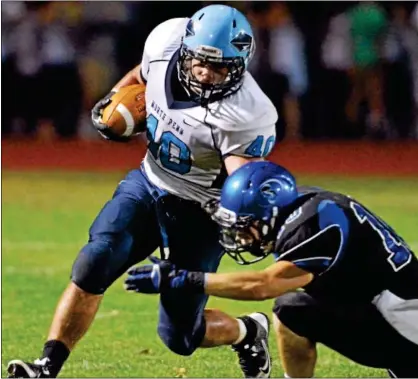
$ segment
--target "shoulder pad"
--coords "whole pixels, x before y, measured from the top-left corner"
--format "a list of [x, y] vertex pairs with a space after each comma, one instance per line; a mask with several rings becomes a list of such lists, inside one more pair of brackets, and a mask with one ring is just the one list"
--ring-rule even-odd
[[164, 22], [155, 27], [149, 35], [146, 41], [144, 50], [150, 61], [161, 59], [168, 59], [180, 46], [182, 37], [189, 19], [187, 18], [174, 18]]
[[234, 94], [218, 102], [209, 105], [209, 114], [206, 121], [211, 124], [215, 125], [221, 129], [228, 131], [236, 131], [253, 130], [259, 128], [264, 128], [268, 126], [275, 126], [278, 119], [277, 110], [269, 99], [264, 93], [255, 81], [251, 74], [247, 72], [244, 77], [242, 87]]

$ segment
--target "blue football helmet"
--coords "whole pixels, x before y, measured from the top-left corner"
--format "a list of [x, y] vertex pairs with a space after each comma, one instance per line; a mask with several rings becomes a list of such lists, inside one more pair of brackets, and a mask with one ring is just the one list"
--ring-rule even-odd
[[[255, 43], [251, 27], [245, 16], [234, 8], [224, 5], [211, 5], [201, 9], [192, 16], [187, 25], [180, 49], [180, 57], [178, 63], [178, 71], [179, 79], [191, 98], [204, 106], [211, 101], [218, 100], [235, 92], [240, 88], [244, 73], [255, 51]], [[192, 58], [209, 64], [216, 69], [227, 69], [226, 78], [220, 83], [207, 84], [201, 83], [194, 77], [191, 67]]]
[[[221, 227], [221, 235], [220, 242], [228, 254], [240, 264], [249, 264], [259, 261], [272, 253], [278, 230], [289, 214], [289, 210], [298, 197], [298, 193], [295, 179], [291, 173], [284, 168], [273, 163], [265, 161], [249, 162], [233, 172], [226, 180], [222, 189], [220, 201], [213, 200], [206, 205], [206, 209]], [[247, 260], [244, 255], [245, 252], [250, 254], [251, 260]]]

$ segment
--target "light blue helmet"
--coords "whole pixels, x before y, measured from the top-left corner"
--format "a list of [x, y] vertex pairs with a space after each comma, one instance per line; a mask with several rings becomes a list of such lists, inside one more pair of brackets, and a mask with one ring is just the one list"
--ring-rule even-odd
[[[187, 25], [182, 41], [178, 65], [179, 79], [188, 91], [190, 96], [204, 105], [211, 101], [227, 96], [237, 91], [241, 86], [243, 75], [254, 53], [255, 44], [251, 27], [245, 16], [234, 8], [224, 5], [211, 5], [201, 9], [192, 16]], [[228, 74], [223, 82], [212, 84], [202, 84], [192, 75], [191, 61], [194, 57], [215, 67], [228, 68]]]

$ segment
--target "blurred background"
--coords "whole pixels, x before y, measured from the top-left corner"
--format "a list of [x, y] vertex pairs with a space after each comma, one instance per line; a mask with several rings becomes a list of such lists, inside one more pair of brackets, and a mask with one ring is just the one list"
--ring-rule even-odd
[[[251, 72], [279, 110], [281, 117], [277, 125], [278, 139], [352, 139], [393, 140], [418, 139], [418, 2], [257, 2], [229, 2], [245, 13], [253, 25], [258, 49], [250, 67]], [[18, 1], [3, 1], [1, 5], [2, 27], [2, 138], [51, 140], [76, 138], [90, 140], [99, 139], [90, 122], [90, 109], [127, 71], [140, 62], [145, 39], [156, 25], [169, 18], [191, 16], [195, 11], [211, 2], [190, 1], [173, 3], [169, 2], [133, 1], [128, 2], [96, 1], [87, 2], [69, 1], [56, 2]]]

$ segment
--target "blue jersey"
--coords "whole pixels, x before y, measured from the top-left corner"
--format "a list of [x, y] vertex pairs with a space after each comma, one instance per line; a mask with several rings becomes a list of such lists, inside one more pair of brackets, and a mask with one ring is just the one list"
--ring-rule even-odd
[[315, 188], [301, 187], [300, 191], [304, 199], [301, 206], [288, 217], [278, 234], [275, 251], [276, 259], [292, 262], [302, 269], [314, 274], [314, 280], [304, 289], [311, 295], [317, 298], [337, 303], [374, 303], [388, 321], [404, 335], [418, 344], [418, 260], [406, 243], [392, 228], [376, 215], [356, 200], [344, 195]]

